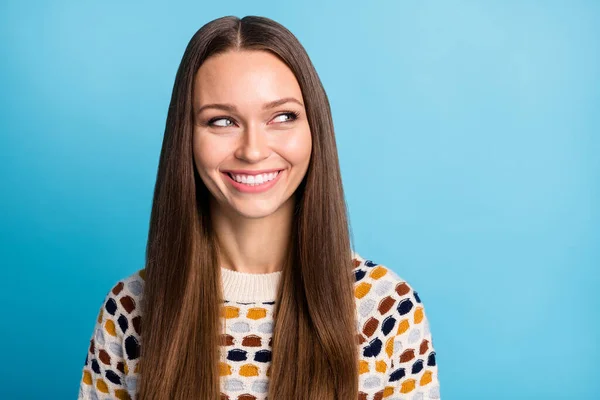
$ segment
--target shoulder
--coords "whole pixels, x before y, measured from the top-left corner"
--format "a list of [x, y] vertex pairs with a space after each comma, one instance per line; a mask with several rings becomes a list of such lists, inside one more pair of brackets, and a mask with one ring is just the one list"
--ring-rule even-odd
[[135, 377], [129, 375], [129, 371], [137, 372], [136, 367], [140, 352], [139, 340], [141, 327], [140, 312], [140, 302], [144, 284], [144, 270], [142, 269], [121, 279], [114, 283], [106, 295], [99, 311], [94, 329], [90, 339], [82, 374], [78, 399], [86, 399], [111, 398], [128, 399], [134, 394], [127, 391], [131, 388], [135, 389]]
[[[120, 279], [114, 283], [106, 295], [99, 316], [99, 322], [103, 319], [113, 321], [107, 326], [113, 326], [117, 333], [125, 334], [129, 327], [139, 322], [140, 314], [140, 306], [143, 299], [143, 294], [145, 279], [145, 270], [141, 269]], [[118, 332], [117, 325], [122, 332]]]
[[429, 332], [429, 325], [425, 314], [425, 310], [418, 293], [412, 285], [388, 266], [375, 262], [354, 252], [354, 271], [355, 279], [354, 292], [356, 301], [360, 336], [361, 341], [367, 341], [375, 338], [388, 339], [398, 335], [406, 333], [412, 336]]
[[355, 297], [359, 300], [366, 299], [364, 300], [384, 299], [390, 296], [397, 300], [407, 300], [406, 304], [403, 308], [409, 308], [408, 304], [414, 305], [421, 302], [417, 292], [409, 282], [386, 265], [380, 264], [363, 257], [358, 252], [353, 252], [355, 283]]
[[384, 372], [386, 377], [386, 390], [389, 394], [398, 392], [402, 394], [399, 398], [405, 398], [404, 394], [411, 393], [411, 398], [439, 399], [439, 383], [436, 353], [425, 308], [416, 290], [402, 277], [386, 266], [364, 258], [355, 252], [354, 257], [355, 291], [358, 319], [357, 325], [361, 356], [360, 368], [365, 384], [372, 379], [377, 379], [377, 372]]
[[116, 282], [115, 282], [107, 295], [107, 300], [109, 300], [116, 305], [122, 307], [126, 312], [130, 313], [136, 309], [139, 302], [142, 298], [145, 281], [145, 269], [140, 269], [133, 273], [122, 278]]

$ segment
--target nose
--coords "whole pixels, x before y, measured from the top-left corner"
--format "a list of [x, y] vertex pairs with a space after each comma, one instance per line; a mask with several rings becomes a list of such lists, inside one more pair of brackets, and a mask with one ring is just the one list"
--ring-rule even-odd
[[267, 158], [270, 154], [270, 150], [265, 131], [255, 123], [249, 123], [241, 136], [240, 142], [235, 153], [236, 158], [246, 161], [250, 163], [255, 163]]

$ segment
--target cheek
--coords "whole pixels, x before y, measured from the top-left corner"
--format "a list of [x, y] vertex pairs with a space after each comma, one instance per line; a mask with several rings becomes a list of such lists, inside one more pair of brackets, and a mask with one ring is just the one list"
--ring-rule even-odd
[[295, 132], [280, 143], [282, 154], [291, 164], [302, 164], [307, 163], [310, 158], [312, 147], [312, 137], [308, 125], [306, 128]]
[[214, 140], [215, 138], [205, 134], [199, 133], [195, 133], [193, 143], [193, 152], [195, 164], [199, 170], [200, 174], [204, 174], [203, 170], [215, 169], [226, 155], [222, 154], [222, 150], [226, 147]]

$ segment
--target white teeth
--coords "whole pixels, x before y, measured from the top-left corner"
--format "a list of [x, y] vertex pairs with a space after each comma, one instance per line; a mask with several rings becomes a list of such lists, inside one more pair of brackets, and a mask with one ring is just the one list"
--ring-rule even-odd
[[238, 174], [234, 175], [230, 173], [230, 176], [237, 182], [246, 184], [252, 186], [260, 185], [267, 182], [273, 180], [277, 176], [280, 171], [276, 172], [268, 173], [257, 175], [240, 175]]

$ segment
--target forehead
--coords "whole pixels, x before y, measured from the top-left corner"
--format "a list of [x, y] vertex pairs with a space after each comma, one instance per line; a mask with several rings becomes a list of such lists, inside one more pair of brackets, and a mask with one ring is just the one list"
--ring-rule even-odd
[[219, 102], [233, 103], [239, 106], [260, 106], [264, 103], [286, 97], [295, 97], [301, 101], [302, 95], [299, 85], [291, 69], [275, 55], [267, 51], [254, 51], [230, 51], [210, 57], [203, 63], [197, 72], [194, 81], [194, 103], [198, 107], [208, 103]]

